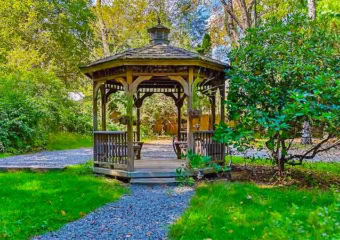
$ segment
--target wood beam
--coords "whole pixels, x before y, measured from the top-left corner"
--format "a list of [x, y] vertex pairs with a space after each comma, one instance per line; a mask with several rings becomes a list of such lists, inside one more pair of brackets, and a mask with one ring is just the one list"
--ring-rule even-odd
[[[134, 80], [131, 84], [129, 82], [129, 92], [133, 94], [137, 92], [137, 88], [140, 83], [144, 81], [150, 80], [153, 77], [151, 76], [138, 76], [140, 77], [136, 77], [138, 78]], [[132, 79], [132, 74], [131, 77]]]
[[162, 60], [156, 59], [158, 60], [148, 59], [150, 60], [143, 59], [139, 60], [135, 59], [135, 60], [131, 59], [131, 60], [127, 59], [123, 60], [122, 59], [118, 59], [116, 60], [112, 60], [114, 61], [104, 63], [93, 66], [86, 67], [82, 67], [81, 70], [84, 73], [90, 73], [101, 70], [115, 67], [126, 66], [181, 66], [196, 67], [196, 66], [215, 70], [224, 72], [229, 66], [225, 64], [220, 64], [210, 63], [203, 60], [182, 60], [184, 59], [178, 60]]
[[[127, 115], [129, 116], [129, 120], [127, 126], [127, 137], [128, 157], [128, 171], [132, 172], [133, 170], [134, 172], [134, 158], [133, 139], [133, 109], [129, 107], [127, 109]], [[130, 68], [127, 69], [126, 84], [126, 91], [128, 100], [128, 104], [126, 105], [133, 105], [133, 94], [130, 90], [131, 84], [132, 86], [133, 80], [132, 73]]]
[[155, 93], [150, 92], [144, 93], [142, 97], [140, 97], [139, 93], [140, 95], [139, 91], [137, 94], [137, 98], [136, 98], [134, 103], [137, 108], [140, 108], [141, 107], [143, 103], [146, 98], [151, 96]]
[[210, 96], [209, 99], [211, 107], [211, 117], [212, 115], [211, 124], [211, 129], [214, 130], [215, 130], [216, 116], [216, 97], [214, 96]]
[[93, 82], [93, 131], [97, 131], [98, 130], [97, 113], [98, 109], [97, 92], [96, 93], [97, 89], [96, 87], [97, 83], [95, 82]]
[[225, 108], [223, 104], [223, 103], [225, 99], [225, 85], [223, 81], [223, 87], [220, 88], [221, 104], [221, 118], [220, 122], [223, 123], [225, 122]]
[[[182, 86], [185, 94], [188, 95], [189, 95], [189, 86], [187, 82], [183, 77], [179, 76], [168, 76], [168, 78], [174, 81], [179, 82]], [[193, 77], [193, 69], [191, 66], [189, 69], [189, 73], [190, 73], [190, 69], [192, 69], [191, 71], [192, 73], [192, 79]], [[189, 80], [190, 78], [190, 74], [189, 75]]]
[[[194, 74], [193, 67], [190, 67], [189, 70], [188, 87], [187, 85], [188, 91], [188, 95], [187, 93], [188, 99], [188, 113], [190, 112], [192, 111], [193, 97], [192, 87], [194, 80]], [[188, 149], [193, 151], [194, 152], [195, 152], [194, 145], [194, 140], [193, 133], [194, 129], [193, 124], [193, 118], [188, 114], [187, 129], [188, 148]]]
[[106, 93], [105, 84], [100, 87], [101, 95], [101, 107], [102, 123], [102, 130], [105, 131], [106, 131]]
[[182, 100], [182, 104], [178, 104], [180, 99], [181, 99], [180, 92], [180, 86], [178, 86], [178, 94], [177, 98], [178, 100], [176, 101], [177, 111], [177, 137], [178, 141], [181, 141], [181, 109], [183, 105], [183, 101]]

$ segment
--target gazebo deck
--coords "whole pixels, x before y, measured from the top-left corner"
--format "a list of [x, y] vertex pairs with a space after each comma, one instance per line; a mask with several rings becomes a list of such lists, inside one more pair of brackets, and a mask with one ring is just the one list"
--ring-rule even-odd
[[185, 164], [185, 160], [180, 160], [175, 158], [173, 159], [153, 159], [135, 160], [135, 167], [134, 171], [130, 172], [124, 170], [108, 169], [109, 168], [94, 167], [93, 171], [96, 173], [125, 178], [159, 178], [176, 177], [176, 169], [184, 164]]

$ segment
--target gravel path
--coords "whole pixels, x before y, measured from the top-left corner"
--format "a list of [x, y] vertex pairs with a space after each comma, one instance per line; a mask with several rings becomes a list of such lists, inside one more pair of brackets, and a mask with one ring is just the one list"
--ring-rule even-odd
[[172, 140], [155, 140], [144, 143], [141, 154], [143, 159], [147, 160], [148, 159], [176, 159], [177, 157], [172, 145]]
[[[84, 163], [93, 158], [93, 152], [91, 148], [83, 148], [81, 149], [68, 150], [56, 151], [44, 151], [37, 153], [21, 155], [13, 156], [4, 158], [0, 158], [0, 168], [56, 168], [60, 168], [72, 165]], [[144, 144], [142, 151], [142, 159], [172, 159], [177, 157], [173, 149], [171, 140], [156, 140]]]
[[123, 239], [132, 239], [136, 240], [153, 239], [166, 239], [168, 225], [174, 221], [182, 214], [194, 192], [193, 188], [159, 185], [154, 185], [150, 186], [142, 185], [132, 185], [130, 194], [124, 196], [118, 201], [104, 206], [91, 213], [84, 218], [66, 225], [56, 232], [51, 232], [35, 238], [47, 240], [54, 239], [99, 239], [103, 240], [108, 239], [116, 240]]
[[64, 167], [69, 165], [73, 165], [87, 162], [88, 160], [92, 159], [92, 149], [85, 148], [81, 149], [68, 150], [56, 151], [43, 151], [38, 153], [22, 155], [13, 156], [4, 158], [0, 158], [0, 166], [3, 167], [43, 167], [47, 167], [51, 168], [56, 167]]

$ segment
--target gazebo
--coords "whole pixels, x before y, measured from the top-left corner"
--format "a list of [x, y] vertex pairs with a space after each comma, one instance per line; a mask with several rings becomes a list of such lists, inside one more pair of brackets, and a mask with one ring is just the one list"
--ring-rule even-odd
[[[180, 144], [175, 145], [184, 147], [188, 150], [197, 151], [195, 142], [199, 141], [205, 148], [204, 154], [212, 156], [214, 161], [224, 161], [225, 146], [213, 140], [213, 129], [206, 131], [194, 131], [193, 120], [197, 114], [197, 109], [193, 109], [193, 99], [194, 91], [199, 91], [209, 96], [211, 108], [212, 123], [216, 122], [216, 96], [218, 91], [222, 102], [225, 97], [225, 71], [229, 66], [224, 63], [203, 55], [170, 45], [168, 37], [170, 30], [159, 23], [148, 30], [150, 41], [149, 45], [139, 48], [132, 49], [95, 61], [81, 68], [82, 72], [93, 81], [93, 119], [94, 141], [94, 172], [113, 176], [130, 178], [139, 177], [170, 177], [176, 174], [173, 168], [159, 170], [155, 169], [149, 170], [148, 166], [136, 167], [135, 163], [140, 157], [138, 153], [142, 147], [140, 131], [140, 110], [144, 99], [155, 93], [161, 93], [172, 98], [175, 102], [178, 112], [177, 121], [178, 125], [177, 140]], [[106, 106], [109, 96], [119, 91], [124, 91], [127, 97], [127, 113], [125, 117], [126, 131], [107, 131], [107, 110]], [[181, 132], [181, 109], [186, 98], [187, 100], [187, 132]], [[98, 129], [98, 105], [99, 95], [101, 102], [101, 129]], [[136, 108], [136, 133], [133, 129], [133, 108]], [[224, 122], [224, 109], [221, 105], [220, 114], [220, 121]], [[197, 79], [198, 84], [194, 84]]]

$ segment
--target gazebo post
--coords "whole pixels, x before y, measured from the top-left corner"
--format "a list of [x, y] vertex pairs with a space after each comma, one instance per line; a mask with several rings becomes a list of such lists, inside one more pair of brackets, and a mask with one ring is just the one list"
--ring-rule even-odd
[[128, 171], [130, 172], [134, 171], [134, 158], [133, 139], [133, 93], [131, 87], [133, 80], [132, 73], [130, 68], [127, 68], [127, 82], [128, 86], [127, 93], [128, 100], [127, 115], [129, 118], [127, 126], [127, 146], [128, 152], [127, 156], [128, 162]]
[[96, 88], [97, 82], [94, 81], [93, 84], [93, 131], [97, 131], [98, 127], [97, 116], [98, 107], [97, 94]]
[[100, 87], [101, 93], [101, 106], [102, 122], [102, 130], [105, 131], [106, 131], [106, 95], [105, 84]]
[[140, 123], [140, 108], [137, 108], [137, 120], [136, 125], [137, 139], [135, 140], [140, 141], [141, 137], [140, 128], [141, 121]]
[[195, 152], [194, 145], [193, 129], [194, 130], [193, 124], [193, 120], [189, 113], [192, 111], [192, 104], [193, 98], [192, 100], [193, 94], [192, 90], [193, 91], [192, 87], [194, 79], [194, 74], [193, 67], [189, 67], [188, 87], [188, 102], [188, 112], [187, 135], [188, 147], [189, 151], [190, 149], [194, 152]]
[[225, 84], [223, 81], [223, 87], [220, 87], [219, 91], [220, 90], [221, 105], [220, 108], [221, 106], [220, 114], [221, 112], [221, 117], [220, 122], [223, 123], [225, 122], [225, 109], [223, 103], [225, 99]]
[[[176, 102], [177, 108], [177, 140], [180, 141], [181, 141], [181, 109], [183, 104], [181, 104], [178, 102], [177, 104]], [[177, 97], [178, 101], [179, 101], [181, 97], [180, 95], [180, 91], [181, 89], [179, 85], [177, 89], [178, 91], [178, 99]]]
[[216, 98], [215, 93], [214, 91], [214, 95], [209, 97], [211, 108], [211, 117], [212, 115], [211, 124], [211, 129], [214, 130], [215, 130], [216, 116]]

